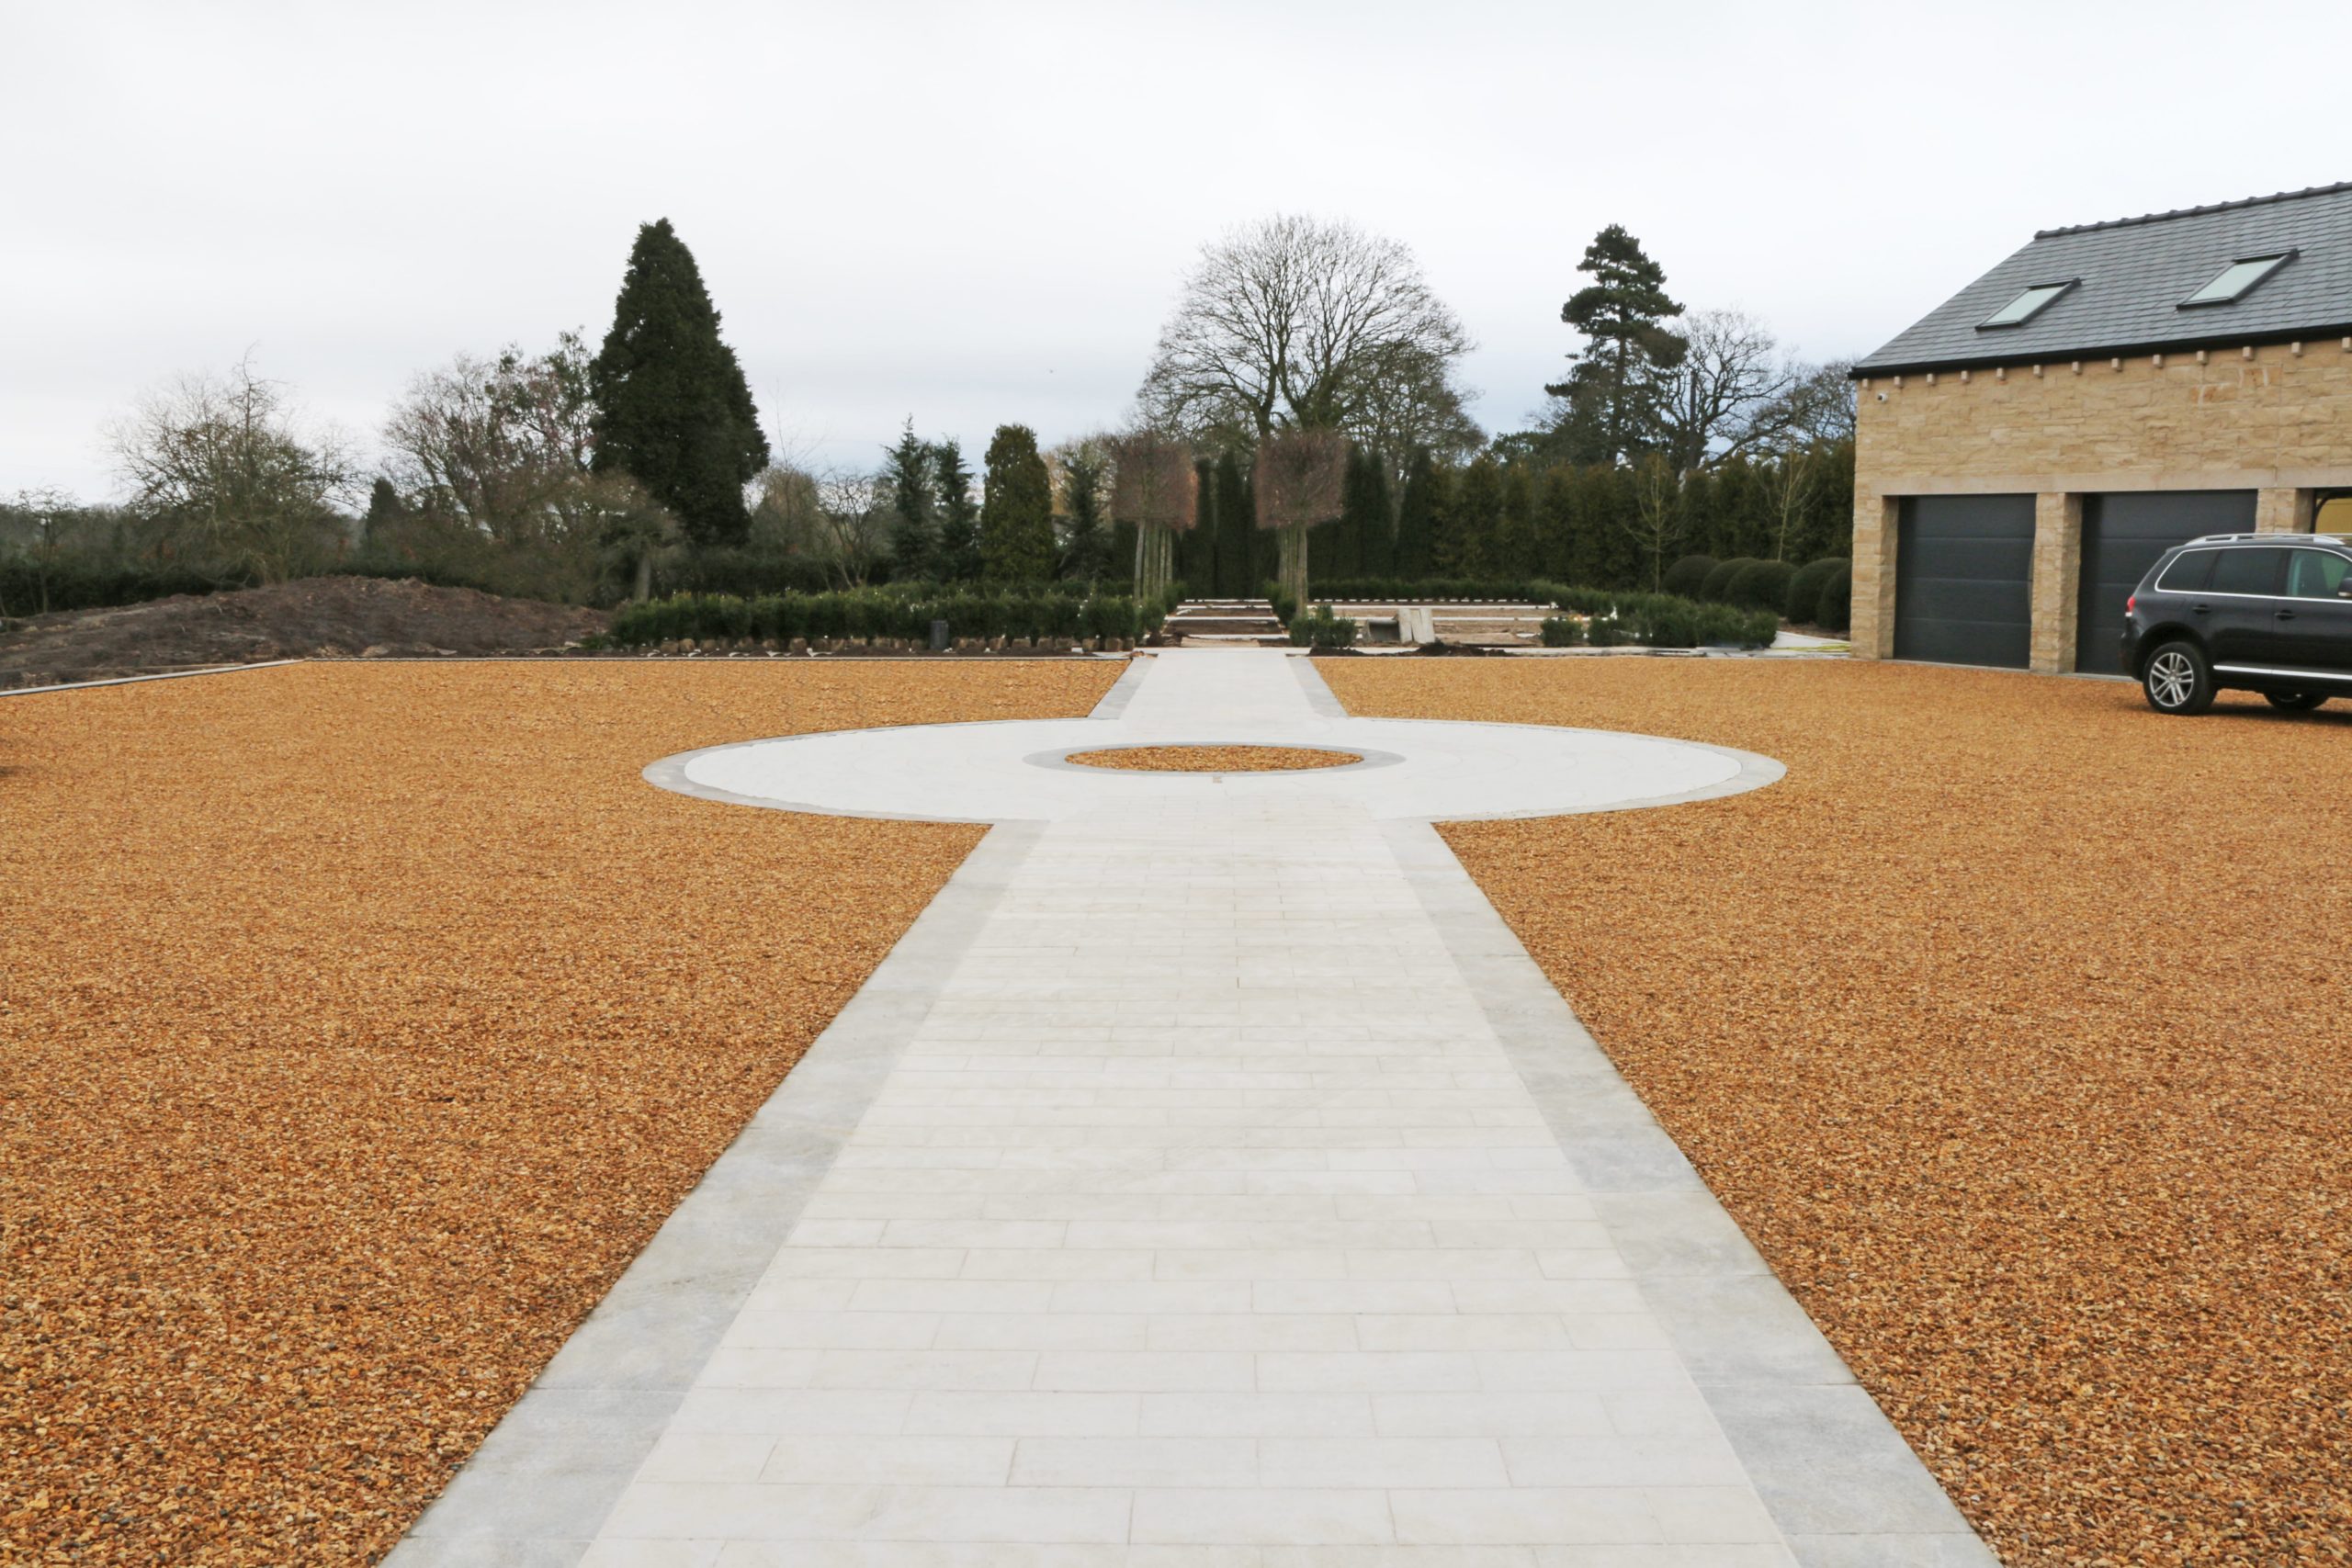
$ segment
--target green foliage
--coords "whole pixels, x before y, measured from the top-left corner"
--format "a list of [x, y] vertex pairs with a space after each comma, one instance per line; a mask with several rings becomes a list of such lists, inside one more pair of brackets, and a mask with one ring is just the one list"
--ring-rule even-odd
[[1785, 605], [1797, 569], [1783, 560], [1760, 560], [1748, 563], [1733, 576], [1726, 587], [1725, 602], [1741, 608], [1768, 610], [1777, 616]]
[[18, 616], [121, 605], [180, 594], [200, 595], [253, 585], [242, 580], [223, 581], [209, 573], [172, 565], [105, 564], [74, 557], [49, 562], [29, 557], [0, 557], [0, 616]]
[[1589, 346], [1572, 355], [1568, 378], [1545, 389], [1566, 405], [1556, 434], [1562, 450], [1572, 461], [1610, 464], [1656, 445], [1660, 434], [1661, 413], [1672, 373], [1687, 353], [1687, 342], [1663, 324], [1681, 313], [1682, 307], [1665, 293], [1663, 270], [1623, 226], [1612, 224], [1599, 231], [1577, 268], [1593, 278], [1563, 304], [1560, 320], [1585, 336]]
[[1097, 451], [1072, 450], [1064, 461], [1065, 537], [1061, 548], [1060, 577], [1091, 581], [1105, 577], [1113, 570], [1104, 492], [1108, 463]]
[[1394, 546], [1394, 570], [1403, 577], [1419, 577], [1435, 570], [1435, 517], [1443, 502], [1443, 475], [1426, 448], [1415, 451], [1408, 468], [1399, 503]]
[[680, 521], [690, 542], [739, 544], [749, 529], [742, 489], [768, 461], [769, 452], [741, 367], [719, 335], [720, 320], [687, 248], [665, 219], [640, 227], [616, 302], [615, 322], [589, 372], [596, 405], [594, 470], [628, 473]]
[[1800, 624], [1814, 624], [1825, 582], [1842, 572], [1849, 572], [1849, 563], [1841, 558], [1825, 557], [1800, 569], [1793, 576], [1782, 606], [1783, 618]]
[[1698, 597], [1706, 602], [1729, 603], [1731, 584], [1743, 570], [1757, 563], [1753, 558], [1741, 557], [1722, 560], [1710, 571], [1702, 585]]
[[1214, 596], [1224, 598], [1248, 597], [1260, 574], [1256, 570], [1257, 532], [1252, 500], [1239, 463], [1230, 449], [1216, 459], [1212, 484], [1204, 488], [1204, 498], [1214, 515], [1202, 517], [1200, 527], [1215, 527], [1214, 572], [1204, 580]]
[[1351, 618], [1337, 616], [1329, 604], [1317, 604], [1309, 613], [1288, 619], [1288, 636], [1291, 645], [1320, 649], [1350, 648], [1353, 646], [1357, 634], [1357, 623]]
[[1299, 603], [1278, 580], [1269, 579], [1261, 585], [1261, 595], [1267, 600], [1272, 613], [1278, 621], [1287, 626], [1299, 612]]
[[[933, 563], [935, 575], [946, 581], [975, 581], [981, 576], [983, 568], [978, 509], [972, 498], [972, 476], [962, 457], [958, 441], [950, 437], [932, 446], [932, 467], [940, 517], [937, 547]], [[1132, 559], [1121, 563], [1121, 570], [1132, 570]]]
[[1541, 624], [1542, 645], [1546, 648], [1569, 648], [1580, 646], [1585, 642], [1585, 622], [1574, 617], [1555, 616], [1545, 618]]
[[1032, 430], [1023, 424], [999, 425], [987, 452], [980, 521], [981, 550], [984, 578], [994, 582], [1023, 582], [1051, 578], [1055, 567], [1050, 477]]
[[944, 620], [956, 637], [1140, 637], [1157, 631], [1173, 604], [1164, 600], [1145, 603], [1125, 595], [1057, 591], [1057, 585], [1029, 584], [996, 591], [925, 583], [822, 592], [760, 595], [681, 594], [626, 606], [616, 614], [608, 637], [617, 647], [645, 647], [674, 639], [757, 639], [784, 643], [797, 637], [927, 639], [933, 620]]
[[1438, 513], [1439, 525], [1433, 561], [1438, 569], [1458, 576], [1474, 577], [1498, 574], [1502, 569], [1498, 548], [1504, 501], [1504, 469], [1491, 456], [1483, 454], [1463, 468], [1447, 502]]
[[1812, 623], [1826, 630], [1842, 635], [1849, 631], [1852, 588], [1850, 564], [1840, 562], [1838, 570], [1827, 575], [1822, 585]]
[[939, 574], [939, 524], [937, 501], [933, 490], [933, 448], [915, 434], [910, 415], [903, 426], [900, 440], [885, 449], [885, 462], [878, 479], [879, 498], [896, 515], [889, 552], [894, 574], [908, 577], [922, 577]]
[[1702, 591], [1708, 577], [1719, 564], [1715, 558], [1706, 555], [1685, 556], [1669, 566], [1664, 575], [1661, 586], [1663, 592], [1690, 598], [1702, 598]]

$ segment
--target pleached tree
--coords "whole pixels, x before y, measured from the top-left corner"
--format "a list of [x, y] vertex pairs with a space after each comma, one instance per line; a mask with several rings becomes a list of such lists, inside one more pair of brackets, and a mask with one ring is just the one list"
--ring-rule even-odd
[[1309, 596], [1308, 536], [1311, 528], [1337, 520], [1343, 513], [1350, 442], [1337, 430], [1280, 430], [1261, 442], [1255, 465], [1253, 491], [1258, 528], [1273, 531], [1278, 543], [1277, 580], [1295, 602], [1303, 605]]
[[1136, 541], [1133, 572], [1136, 594], [1150, 598], [1166, 591], [1174, 572], [1178, 536], [1193, 530], [1199, 516], [1199, 479], [1189, 446], [1154, 432], [1143, 430], [1117, 441], [1114, 448], [1113, 516], [1121, 524], [1134, 526]]

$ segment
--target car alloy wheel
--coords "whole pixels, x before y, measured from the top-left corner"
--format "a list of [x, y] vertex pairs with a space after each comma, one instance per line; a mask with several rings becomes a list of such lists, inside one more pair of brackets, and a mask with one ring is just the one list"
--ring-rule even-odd
[[2178, 649], [2166, 649], [2156, 655], [2147, 668], [2146, 685], [2150, 695], [2156, 705], [2166, 709], [2177, 709], [2188, 705], [2197, 691], [2198, 671], [2188, 655]]

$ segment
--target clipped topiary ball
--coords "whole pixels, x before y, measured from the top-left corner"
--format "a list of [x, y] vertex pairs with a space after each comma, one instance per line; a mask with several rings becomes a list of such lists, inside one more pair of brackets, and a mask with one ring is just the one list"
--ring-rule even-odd
[[1816, 606], [1815, 623], [1826, 630], [1844, 634], [1850, 629], [1852, 586], [1849, 563], [1840, 561], [1837, 571], [1827, 577], [1822, 586]]
[[1720, 563], [1715, 558], [1702, 554], [1683, 557], [1667, 569], [1661, 580], [1662, 592], [1688, 598], [1702, 598], [1702, 590], [1709, 576]]
[[1698, 597], [1704, 601], [1719, 603], [1730, 603], [1729, 592], [1731, 583], [1740, 571], [1748, 566], [1756, 563], [1754, 558], [1736, 558], [1719, 562], [1704, 578]]
[[1815, 560], [1799, 569], [1791, 583], [1785, 602], [1781, 608], [1783, 618], [1792, 623], [1814, 624], [1823, 585], [1839, 570], [1849, 568], [1844, 558], [1829, 557]]
[[1729, 602], [1738, 607], [1770, 611], [1777, 616], [1786, 601], [1796, 569], [1787, 562], [1758, 560], [1743, 566], [1728, 583], [1726, 595]]

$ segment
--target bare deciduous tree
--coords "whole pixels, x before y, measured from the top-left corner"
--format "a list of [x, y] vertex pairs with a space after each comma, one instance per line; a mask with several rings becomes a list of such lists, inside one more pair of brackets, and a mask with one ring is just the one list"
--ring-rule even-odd
[[1408, 247], [1343, 223], [1280, 215], [1206, 245], [1163, 330], [1138, 397], [1148, 422], [1172, 431], [1259, 441], [1281, 428], [1334, 429], [1397, 446], [1457, 446], [1469, 421], [1451, 376], [1471, 342], [1453, 312], [1435, 296]]
[[1770, 332], [1754, 318], [1732, 309], [1696, 311], [1686, 319], [1687, 353], [1673, 374], [1662, 414], [1666, 454], [1680, 471], [1769, 445], [1785, 425], [1781, 407], [1797, 377]]
[[1849, 359], [1796, 367], [1778, 415], [1782, 444], [1817, 445], [1853, 438], [1856, 430], [1856, 389], [1851, 378], [1853, 362]]
[[415, 510], [443, 515], [503, 544], [540, 544], [577, 534], [595, 509], [587, 493], [594, 410], [588, 378], [589, 356], [578, 333], [566, 333], [554, 351], [533, 358], [512, 345], [492, 361], [460, 354], [446, 367], [419, 375], [387, 422], [383, 436], [391, 455], [391, 476]]
[[242, 361], [225, 375], [189, 374], [146, 396], [130, 415], [111, 426], [107, 435], [120, 473], [133, 493], [132, 509], [162, 525], [169, 539], [226, 566], [276, 583], [323, 566], [336, 549], [341, 527], [334, 504], [353, 492], [358, 476], [342, 435], [329, 428], [304, 429], [289, 407], [280, 385], [255, 375], [250, 361]]
[[1772, 520], [1775, 540], [1773, 560], [1786, 560], [1788, 538], [1793, 527], [1809, 511], [1821, 487], [1821, 458], [1815, 447], [1792, 446], [1781, 452], [1776, 460], [1758, 468], [1760, 486]]
[[864, 587], [889, 545], [897, 516], [889, 496], [873, 475], [855, 470], [835, 468], [813, 476], [816, 499], [815, 520], [822, 554], [845, 587]]

